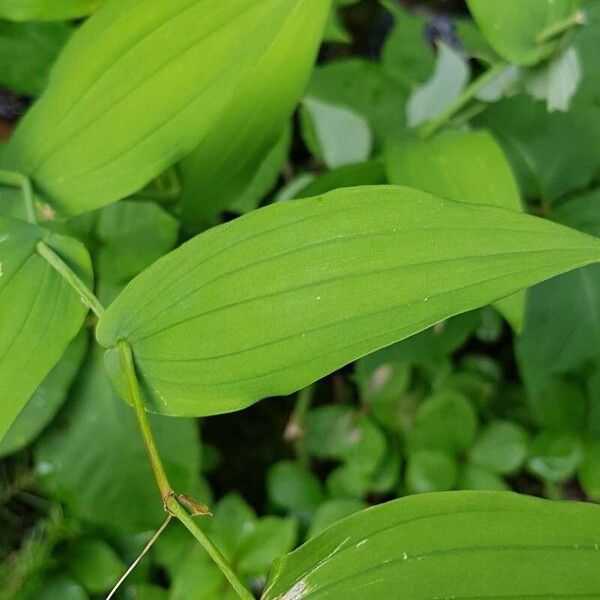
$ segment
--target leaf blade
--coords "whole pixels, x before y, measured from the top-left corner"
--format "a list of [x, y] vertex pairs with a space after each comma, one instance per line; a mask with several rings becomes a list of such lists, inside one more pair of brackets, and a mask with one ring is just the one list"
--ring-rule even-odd
[[497, 208], [454, 203], [408, 188], [384, 186], [346, 189], [310, 199], [270, 206], [204, 233], [161, 260], [131, 283], [102, 317], [97, 330], [98, 341], [109, 350], [105, 359], [115, 381], [120, 380], [117, 356], [111, 350], [119, 340], [128, 339], [148, 390], [150, 410], [172, 414], [208, 414], [239, 409], [268, 395], [286, 395], [365, 354], [409, 336], [449, 316], [476, 308], [573, 267], [600, 260], [599, 241], [540, 219]]

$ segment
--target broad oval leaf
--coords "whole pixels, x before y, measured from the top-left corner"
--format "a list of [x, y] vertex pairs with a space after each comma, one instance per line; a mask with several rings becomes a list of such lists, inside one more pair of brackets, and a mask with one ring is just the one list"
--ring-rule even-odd
[[105, 0], [0, 0], [0, 18], [15, 21], [58, 21], [69, 20], [83, 17], [89, 15], [107, 1]]
[[101, 318], [97, 330], [98, 342], [108, 349], [107, 365], [118, 386], [123, 381], [117, 344], [121, 339], [131, 343], [140, 374], [147, 387], [149, 410], [175, 415], [202, 415], [237, 410], [267, 396], [289, 394], [349, 362], [424, 329], [452, 315], [474, 309], [564, 271], [600, 260], [600, 240], [550, 222], [508, 210], [446, 201], [406, 187], [376, 186], [338, 190], [320, 197], [272, 205], [201, 234], [163, 258], [132, 281]]
[[571, 502], [555, 502], [503, 492], [449, 492], [407, 497], [359, 512], [337, 523], [293, 552], [275, 562], [262, 600], [330, 600], [342, 598], [349, 600], [405, 598], [411, 600], [430, 600], [434, 598], [491, 599], [596, 598], [600, 589], [600, 508], [595, 505]]
[[[257, 24], [261, 36], [271, 30], [270, 37], [262, 53], [240, 80], [236, 93], [230, 97], [198, 146], [181, 164], [183, 187], [182, 199], [184, 220], [194, 223], [212, 216], [242, 196], [245, 189], [252, 181], [264, 158], [280, 137], [308, 81], [330, 8], [330, 0], [271, 0], [272, 15]], [[284, 11], [278, 16], [274, 8], [280, 4]], [[239, 0], [232, 2], [236, 7]]]
[[[482, 203], [520, 211], [522, 207], [518, 186], [507, 159], [499, 145], [488, 132], [482, 130], [461, 132], [447, 131], [427, 140], [407, 139], [392, 146], [386, 152], [386, 169], [390, 183], [411, 186], [455, 201], [476, 204]], [[518, 332], [522, 329], [525, 304], [524, 291], [496, 302], [496, 307]]]
[[560, 35], [544, 36], [543, 32], [550, 31], [556, 26], [572, 18], [574, 26], [583, 20], [577, 13], [581, 4], [581, 0], [500, 0], [467, 0], [468, 7], [482, 33], [490, 45], [504, 60], [520, 65], [534, 65], [552, 54], [562, 39]]
[[219, 154], [241, 134], [236, 127], [253, 123], [264, 110], [257, 103], [266, 81], [277, 83], [268, 104], [291, 111], [298, 82], [296, 71], [307, 70], [317, 44], [314, 31], [295, 49], [304, 59], [280, 63], [279, 49], [289, 51], [279, 34], [287, 25], [318, 31], [318, 23], [325, 18], [330, 1], [326, 0], [110, 0], [74, 34], [54, 68], [47, 90], [17, 128], [2, 155], [2, 167], [28, 175], [59, 214], [77, 214], [94, 209], [134, 193], [172, 165], [191, 153], [201, 142], [216, 143], [203, 151]]
[[37, 243], [43, 241], [58, 254], [90, 285], [92, 277], [91, 260], [84, 246], [73, 239], [53, 234], [22, 221], [0, 217], [0, 440], [38, 386], [58, 361], [83, 324], [87, 309], [77, 294], [63, 278], [37, 252]]

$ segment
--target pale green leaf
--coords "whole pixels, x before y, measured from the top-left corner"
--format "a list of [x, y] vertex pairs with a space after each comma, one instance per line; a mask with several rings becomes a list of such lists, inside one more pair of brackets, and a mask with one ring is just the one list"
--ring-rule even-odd
[[490, 45], [504, 60], [521, 65], [533, 65], [548, 57], [556, 48], [562, 37], [557, 35], [544, 40], [540, 38], [541, 33], [572, 17], [578, 23], [582, 19], [575, 16], [580, 5], [580, 0], [500, 0], [467, 0], [467, 4], [478, 26]]
[[272, 205], [202, 234], [160, 260], [130, 283], [98, 322], [97, 339], [108, 351], [105, 357], [112, 379], [127, 398], [116, 343], [126, 339], [132, 346], [149, 410], [176, 415], [211, 414], [237, 410], [267, 396], [290, 394], [359, 357], [418, 332], [447, 317], [485, 305], [559, 273], [600, 260], [600, 240], [541, 219], [493, 207], [446, 201], [409, 188], [387, 186], [343, 189], [320, 197]]
[[[309, 70], [329, 7], [329, 0], [153, 0], [115, 0], [107, 3], [77, 31], [56, 63], [46, 92], [21, 122], [1, 156], [3, 168], [26, 173], [59, 214], [75, 214], [88, 211], [130, 195], [195, 150], [193, 160], [201, 173], [209, 173], [213, 184], [221, 188], [225, 181], [235, 182], [239, 170], [258, 153], [261, 157], [275, 141], [300, 94]], [[276, 85], [269, 93], [265, 89], [265, 79]]]
[[39, 255], [36, 247], [39, 242], [44, 242], [65, 260], [87, 284], [91, 286], [92, 272], [90, 258], [84, 246], [72, 239], [52, 234], [40, 228], [21, 221], [0, 217], [0, 439], [2, 438], [27, 401], [58, 361], [83, 324], [87, 309], [77, 294], [63, 278]]
[[591, 504], [554, 502], [502, 492], [450, 492], [408, 497], [363, 511], [337, 523], [290, 554], [275, 562], [262, 600], [352, 600], [400, 598], [414, 600], [430, 600], [434, 598], [496, 598], [501, 599], [596, 598], [600, 585], [598, 559], [600, 543], [600, 507]]
[[413, 127], [437, 117], [456, 100], [469, 81], [470, 71], [467, 61], [461, 54], [444, 43], [440, 44], [434, 73], [426, 83], [414, 91], [407, 104], [407, 121], [409, 126]]

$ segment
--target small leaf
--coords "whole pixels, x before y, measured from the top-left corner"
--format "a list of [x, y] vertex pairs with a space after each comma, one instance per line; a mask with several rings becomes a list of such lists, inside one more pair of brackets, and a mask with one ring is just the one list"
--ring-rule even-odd
[[582, 446], [581, 441], [576, 435], [567, 433], [559, 433], [548, 431], [540, 434], [532, 441], [529, 458], [527, 464], [528, 470], [542, 479], [557, 483], [564, 482], [574, 475], [582, 461]]
[[341, 598], [349, 600], [400, 598], [419, 600], [438, 598], [592, 598], [597, 595], [600, 578], [598, 563], [600, 540], [600, 507], [591, 504], [553, 502], [502, 492], [450, 492], [408, 497], [362, 511], [337, 523], [293, 552], [275, 562], [262, 600], [326, 600]]
[[297, 515], [309, 515], [323, 502], [324, 497], [320, 481], [311, 473], [294, 462], [288, 461], [282, 461], [271, 466], [267, 475], [267, 487], [270, 501], [276, 506]]
[[359, 511], [367, 507], [365, 503], [361, 500], [351, 499], [335, 499], [326, 501], [320, 505], [315, 514], [310, 528], [307, 534], [308, 539], [313, 538], [334, 523]]
[[405, 187], [348, 188], [321, 197], [271, 205], [200, 235], [161, 259], [131, 282], [101, 318], [97, 330], [98, 341], [107, 349], [106, 363], [113, 380], [125, 398], [129, 398], [116, 345], [121, 339], [130, 342], [145, 389], [148, 410], [184, 416], [236, 411], [266, 396], [292, 393], [361, 356], [409, 336], [455, 314], [471, 310], [564, 271], [600, 260], [600, 240], [534, 217], [492, 207], [449, 202]]
[[88, 311], [76, 292], [71, 287], [38, 253], [36, 247], [42, 240], [64, 259], [87, 284], [91, 286], [92, 270], [89, 254], [83, 245], [72, 239], [56, 235], [22, 221], [0, 217], [0, 339], [0, 440], [25, 404], [58, 361], [80, 329]]
[[413, 494], [419, 494], [440, 491], [446, 491], [452, 489], [456, 482], [458, 474], [458, 466], [455, 459], [442, 451], [424, 449], [413, 453], [408, 459], [405, 477], [405, 483], [408, 493]]
[[600, 440], [595, 440], [586, 445], [584, 452], [584, 458], [578, 472], [578, 479], [583, 489], [589, 498], [597, 502], [600, 501]]
[[369, 125], [362, 116], [344, 107], [326, 103], [309, 96], [304, 99], [301, 112], [304, 138], [312, 153], [323, 161], [325, 165], [331, 169], [365, 161], [370, 157], [372, 146], [372, 136]]
[[474, 445], [469, 452], [469, 458], [474, 464], [487, 469], [494, 473], [503, 474], [511, 474], [520, 468], [527, 456], [528, 448], [528, 435], [518, 424], [508, 421], [492, 421], [481, 431]]

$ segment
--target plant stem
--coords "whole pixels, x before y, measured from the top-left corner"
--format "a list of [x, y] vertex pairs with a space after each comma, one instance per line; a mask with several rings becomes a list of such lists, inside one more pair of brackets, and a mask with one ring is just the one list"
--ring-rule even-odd
[[140, 388], [135, 369], [131, 347], [125, 340], [119, 343], [119, 349], [126, 374], [129, 386], [130, 393], [143, 440], [145, 444], [152, 468], [163, 502], [165, 504], [172, 493], [172, 489], [169, 482], [158, 451], [146, 410], [145, 410]]
[[32, 187], [30, 179], [21, 173], [9, 171], [0, 170], [0, 184], [18, 188], [21, 190], [23, 199], [25, 204], [27, 218], [30, 223], [37, 224], [37, 219], [34, 206], [33, 193]]
[[542, 44], [548, 41], [574, 27], [585, 23], [585, 12], [578, 10], [568, 17], [560, 21], [553, 23], [539, 32], [536, 36], [536, 41], [538, 44]]
[[172, 519], [172, 515], [168, 514], [166, 519], [159, 529], [154, 533], [135, 560], [118, 581], [106, 598], [106, 600], [111, 600], [123, 583], [144, 557], [169, 524]]
[[489, 69], [465, 88], [456, 100], [452, 103], [438, 116], [432, 120], [424, 124], [419, 131], [419, 135], [422, 139], [426, 139], [430, 137], [435, 133], [469, 102], [475, 97], [477, 93], [487, 85], [501, 73], [508, 65], [503, 62], [498, 62]]
[[220, 569], [238, 595], [241, 600], [254, 600], [254, 596], [250, 592], [239, 579], [226, 559], [223, 555], [206, 534], [196, 523], [184, 508], [180, 504], [172, 494], [167, 500], [165, 505], [168, 511], [181, 521], [181, 523], [185, 526], [201, 545]]
[[43, 241], [39, 241], [36, 246], [37, 251], [78, 293], [85, 304], [99, 317], [106, 311], [98, 299], [88, 287], [64, 261], [54, 250]]
[[[253, 596], [239, 579], [223, 555], [203, 531], [198, 527], [173, 491], [167, 477], [152, 431], [148, 416], [145, 410], [141, 391], [135, 368], [130, 344], [124, 340], [117, 343], [125, 371], [136, 415], [140, 429], [166, 512], [180, 520], [184, 525], [200, 543], [221, 570], [236, 592], [241, 600], [254, 600]], [[106, 311], [93, 293], [62, 259], [57, 253], [41, 240], [36, 247], [38, 252], [81, 296], [84, 301], [99, 317]], [[179, 496], [184, 501], [191, 505], [202, 506], [186, 496]], [[159, 535], [167, 524], [168, 520], [157, 534], [151, 541]]]

